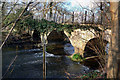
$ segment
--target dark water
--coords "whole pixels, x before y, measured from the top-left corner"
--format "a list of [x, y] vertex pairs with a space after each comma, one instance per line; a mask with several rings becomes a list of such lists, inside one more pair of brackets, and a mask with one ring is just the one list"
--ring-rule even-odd
[[[8, 78], [42, 78], [43, 70], [42, 65], [43, 67], [42, 63], [43, 65], [43, 60], [42, 49], [40, 48], [36, 48], [31, 45], [27, 44], [29, 45], [20, 46], [16, 45], [14, 46], [4, 47], [2, 51], [3, 60], [1, 61], [3, 61], [2, 70], [3, 75], [5, 74], [7, 69], [9, 65], [15, 57], [17, 54], [18, 56], [15, 61], [7, 72], [7, 74], [3, 77]], [[84, 73], [89, 71], [89, 68], [86, 67], [82, 65], [78, 62], [74, 62], [70, 60], [67, 56], [55, 55], [51, 54], [46, 52], [46, 57], [47, 55], [46, 60], [47, 74], [47, 78], [66, 78], [67, 76], [66, 72], [71, 74], [75, 74], [76, 76], [79, 75], [84, 74]], [[65, 50], [65, 52], [69, 53], [67, 54], [71, 54], [75, 51], [73, 51], [73, 47], [69, 44], [66, 44], [64, 48]]]

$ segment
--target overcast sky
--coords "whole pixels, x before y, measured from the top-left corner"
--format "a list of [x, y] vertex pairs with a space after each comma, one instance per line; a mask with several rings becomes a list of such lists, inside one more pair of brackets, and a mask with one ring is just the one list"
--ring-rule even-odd
[[78, 10], [78, 12], [82, 10], [83, 10], [82, 7], [85, 8], [86, 8], [91, 10], [94, 6], [95, 8], [96, 4], [94, 0], [66, 0], [66, 5], [64, 5], [65, 8], [71, 11], [73, 11], [77, 12]]

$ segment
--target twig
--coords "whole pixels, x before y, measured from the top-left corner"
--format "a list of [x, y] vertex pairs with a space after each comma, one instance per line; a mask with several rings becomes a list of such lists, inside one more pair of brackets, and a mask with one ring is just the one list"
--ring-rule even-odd
[[7, 73], [9, 70], [11, 66], [15, 61], [17, 59], [18, 55], [15, 56], [15, 57], [8, 67], [5, 73], [2, 78], [4, 78]]

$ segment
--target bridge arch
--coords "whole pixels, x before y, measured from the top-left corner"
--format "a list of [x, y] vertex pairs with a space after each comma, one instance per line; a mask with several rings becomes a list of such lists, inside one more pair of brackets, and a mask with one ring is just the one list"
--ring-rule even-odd
[[52, 31], [51, 31], [47, 37], [48, 42], [47, 47], [47, 52], [52, 53], [58, 55], [66, 55], [68, 54], [64, 51], [64, 47], [65, 43], [70, 42], [68, 38], [63, 31], [58, 31], [54, 30]]
[[69, 40], [63, 31], [58, 31], [54, 30], [50, 32], [47, 38], [48, 39], [48, 43], [55, 42], [63, 42], [64, 44], [65, 41], [69, 41]]
[[106, 45], [107, 45], [108, 41], [104, 39], [100, 39], [99, 37], [95, 37], [97, 38], [93, 38], [88, 41], [85, 46], [84, 51], [84, 57], [87, 57], [96, 56], [100, 54], [104, 54]]
[[79, 54], [83, 56], [85, 46], [88, 41], [93, 38], [96, 37], [95, 32], [93, 29], [87, 30], [76, 29], [72, 32], [71, 33], [70, 35], [68, 32], [64, 31], [64, 32], [68, 38], [69, 38], [70, 42], [74, 48], [74, 54], [79, 53], [81, 53]]

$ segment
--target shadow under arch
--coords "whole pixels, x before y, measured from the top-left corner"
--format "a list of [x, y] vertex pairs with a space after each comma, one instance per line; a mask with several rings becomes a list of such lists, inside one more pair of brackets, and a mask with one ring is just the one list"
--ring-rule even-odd
[[84, 52], [84, 57], [96, 56], [100, 54], [101, 53], [103, 53], [104, 55], [106, 44], [107, 46], [108, 41], [100, 38], [98, 37], [94, 38], [93, 38], [89, 40], [86, 44], [84, 51], [85, 53]]
[[[104, 55], [105, 53], [105, 48], [108, 42], [108, 41], [101, 39], [98, 37], [94, 38], [93, 38], [89, 40], [86, 44], [84, 51], [85, 52], [84, 55], [85, 58], [90, 58], [86, 60], [85, 59], [84, 65], [87, 66], [92, 69], [98, 69], [102, 67], [100, 66], [104, 67], [103, 66], [102, 64], [101, 66], [101, 58], [100, 60], [99, 55], [102, 55], [100, 54]], [[95, 57], [91, 58], [93, 57], [91, 56], [97, 56]]]
[[69, 40], [65, 34], [64, 31], [60, 31], [52, 30], [54, 31], [50, 32], [50, 35], [49, 33], [47, 40], [48, 38], [48, 43], [58, 42], [59, 43], [63, 43], [64, 45], [65, 42], [69, 42]]
[[69, 39], [68, 38], [65, 34], [64, 31], [58, 31], [54, 30], [51, 32], [50, 33], [47, 38], [48, 42], [47, 49], [46, 49], [48, 53], [51, 53], [57, 55], [67, 55], [67, 54], [64, 50], [64, 46], [66, 43], [70, 43]]

